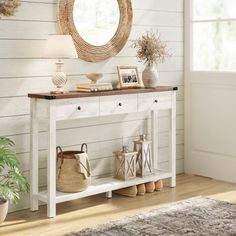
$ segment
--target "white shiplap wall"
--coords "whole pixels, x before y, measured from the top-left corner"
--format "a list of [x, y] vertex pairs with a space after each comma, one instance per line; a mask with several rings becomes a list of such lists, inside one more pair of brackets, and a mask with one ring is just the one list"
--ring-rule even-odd
[[[22, 164], [22, 168], [28, 176], [29, 172], [29, 152], [30, 148], [29, 139], [29, 100], [26, 93], [47, 91], [53, 88], [50, 76], [53, 72], [55, 65], [53, 60], [42, 59], [42, 54], [48, 34], [59, 33], [56, 21], [56, 0], [28, 0], [22, 1], [17, 13], [13, 17], [0, 19], [0, 136], [7, 136], [15, 141], [17, 155]], [[130, 39], [138, 37], [148, 29], [158, 29], [162, 35], [162, 39], [166, 41], [171, 49], [173, 56], [164, 64], [159, 66], [161, 84], [175, 85], [179, 87], [177, 98], [177, 172], [183, 172], [183, 98], [183, 0], [132, 0], [134, 17], [132, 31]], [[147, 132], [149, 117], [145, 114], [135, 114], [133, 115], [122, 115], [111, 117], [104, 117], [97, 119], [84, 119], [79, 121], [61, 122], [58, 127], [58, 137], [57, 144], [62, 146], [66, 149], [77, 149], [82, 142], [87, 142], [89, 146], [89, 154], [94, 176], [113, 173], [113, 151], [119, 149], [123, 143], [131, 145], [132, 139], [142, 132]], [[105, 81], [111, 81], [117, 83], [116, 65], [138, 65], [141, 72], [144, 66], [137, 61], [135, 54], [135, 50], [130, 48], [128, 42], [125, 48], [115, 57], [101, 63], [90, 63], [79, 60], [68, 60], [65, 64], [65, 69], [69, 77], [67, 88], [71, 89], [79, 82], [85, 81], [84, 73], [92, 72], [103, 72]], [[160, 115], [159, 132], [160, 142], [159, 146], [160, 164], [165, 167], [168, 163], [168, 113], [163, 111]], [[44, 187], [46, 182], [45, 177], [46, 169], [45, 155], [46, 139], [42, 138], [39, 146], [40, 150], [40, 186]], [[28, 194], [23, 194], [19, 204], [10, 208], [14, 210], [28, 207]], [[40, 137], [46, 137], [46, 131], [43, 123], [40, 128]]]

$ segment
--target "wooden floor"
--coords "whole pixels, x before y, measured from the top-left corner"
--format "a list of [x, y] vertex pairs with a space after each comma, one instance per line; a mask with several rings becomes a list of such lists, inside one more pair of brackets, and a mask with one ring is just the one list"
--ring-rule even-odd
[[124, 216], [131, 215], [178, 201], [192, 197], [201, 195], [233, 203], [236, 203], [236, 184], [231, 184], [197, 176], [187, 175], [179, 175], [177, 178], [177, 187], [172, 189], [168, 187], [164, 187], [163, 191], [145, 195], [134, 198], [128, 198], [116, 195], [111, 199], [107, 200], [104, 195], [100, 195], [65, 203], [58, 204], [57, 209], [57, 217], [53, 219], [48, 219], [46, 216], [46, 207], [42, 206], [38, 212], [31, 212], [28, 210], [24, 210], [9, 214], [5, 222], [0, 225], [0, 236], [14, 236], [18, 236], [22, 235], [27, 236], [52, 236], [61, 235], [73, 231], [77, 231], [85, 227], [88, 227], [103, 223]]

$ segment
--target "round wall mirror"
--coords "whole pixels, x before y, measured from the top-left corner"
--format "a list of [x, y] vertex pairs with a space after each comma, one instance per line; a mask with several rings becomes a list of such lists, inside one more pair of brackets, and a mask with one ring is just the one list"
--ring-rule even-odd
[[59, 0], [58, 10], [58, 19], [59, 25], [63, 34], [71, 34], [74, 41], [78, 56], [85, 61], [96, 62], [104, 60], [116, 55], [124, 46], [128, 39], [132, 25], [132, 11], [131, 0]]
[[73, 13], [73, 17], [75, 26], [78, 33], [79, 33], [83, 40], [94, 46], [101, 46], [106, 44], [112, 39], [116, 32], [118, 28], [120, 19], [120, 13], [119, 6], [117, 0], [75, 0], [74, 4]]

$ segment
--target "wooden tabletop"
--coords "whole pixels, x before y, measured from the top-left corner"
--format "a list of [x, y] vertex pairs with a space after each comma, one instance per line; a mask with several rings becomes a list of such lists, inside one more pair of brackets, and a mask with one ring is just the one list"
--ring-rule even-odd
[[85, 92], [71, 91], [59, 94], [54, 94], [49, 92], [47, 93], [30, 93], [29, 92], [28, 97], [32, 98], [45, 99], [49, 100], [58, 99], [65, 99], [72, 98], [87, 97], [106, 96], [117, 95], [128, 94], [143, 93], [158, 92], [162, 92], [169, 91], [178, 90], [178, 87], [168, 86], [159, 86], [155, 88], [143, 88], [123, 89], [115, 89], [111, 91], [93, 92]]

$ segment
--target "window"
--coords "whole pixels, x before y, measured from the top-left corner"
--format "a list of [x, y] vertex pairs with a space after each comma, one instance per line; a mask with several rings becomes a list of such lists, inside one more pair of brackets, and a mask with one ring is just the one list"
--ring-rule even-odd
[[236, 71], [236, 0], [193, 0], [193, 70], [196, 71]]

